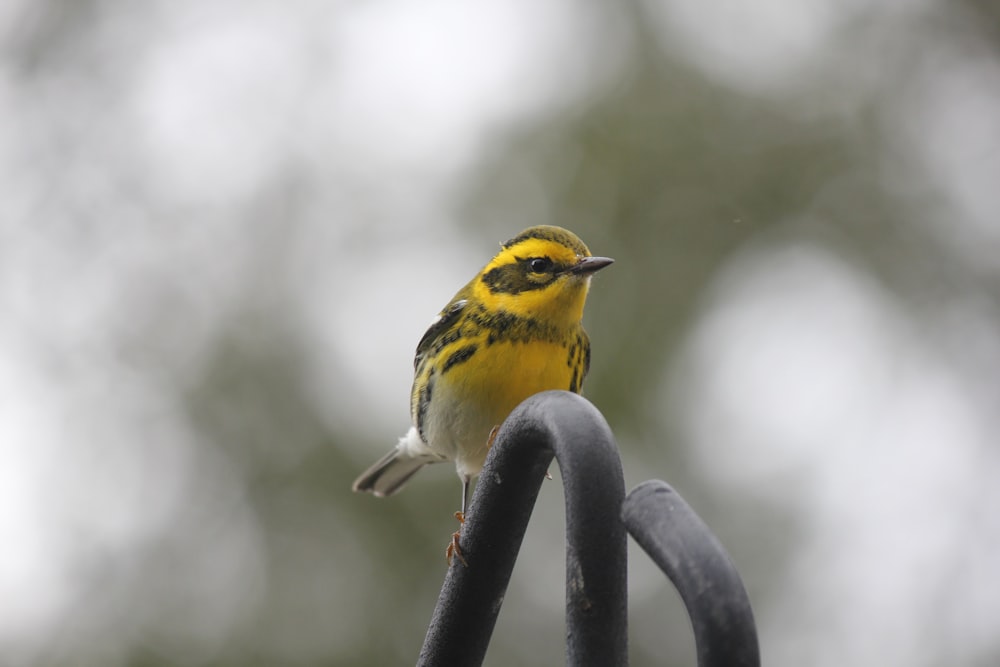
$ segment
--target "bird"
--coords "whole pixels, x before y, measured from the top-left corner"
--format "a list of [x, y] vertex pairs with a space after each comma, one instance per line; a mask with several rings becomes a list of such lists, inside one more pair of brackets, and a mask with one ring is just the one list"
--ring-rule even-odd
[[352, 490], [384, 497], [394, 495], [425, 465], [453, 460], [462, 485], [461, 509], [454, 515], [461, 523], [445, 551], [449, 564], [455, 555], [467, 566], [458, 539], [465, 519], [470, 483], [480, 472], [499, 426], [516, 406], [534, 393], [556, 389], [580, 393], [591, 362], [590, 341], [581, 321], [593, 273], [613, 263], [612, 258], [593, 256], [581, 239], [571, 231], [550, 224], [527, 228], [501, 245], [500, 251], [447, 303], [418, 342], [414, 360], [414, 377], [410, 398], [411, 426], [394, 448], [354, 480]]

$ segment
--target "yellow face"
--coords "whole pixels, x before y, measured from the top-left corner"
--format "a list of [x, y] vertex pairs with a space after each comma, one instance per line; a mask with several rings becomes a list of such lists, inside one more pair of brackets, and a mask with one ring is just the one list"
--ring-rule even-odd
[[500, 309], [522, 317], [530, 317], [552, 325], [575, 324], [581, 321], [591, 275], [595, 271], [611, 263], [610, 258], [592, 257], [589, 250], [577, 236], [559, 227], [539, 226], [526, 230], [503, 245], [501, 250], [481, 272], [473, 285], [474, 295], [491, 309]]

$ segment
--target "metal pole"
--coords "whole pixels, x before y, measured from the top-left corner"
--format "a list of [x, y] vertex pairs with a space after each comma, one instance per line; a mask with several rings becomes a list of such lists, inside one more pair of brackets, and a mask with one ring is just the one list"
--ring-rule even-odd
[[638, 485], [628, 496], [623, 506], [623, 520], [633, 537], [674, 584], [681, 596], [690, 616], [695, 635], [699, 667], [760, 667], [758, 640], [751, 606], [739, 574], [720, 542], [686, 502], [666, 482], [651, 480]]
[[467, 567], [455, 559], [446, 576], [419, 659], [418, 666], [481, 666], [538, 491], [553, 455], [558, 462], [565, 487], [567, 545], [566, 586], [567, 665], [611, 667], [627, 664], [627, 576], [625, 527], [621, 520], [624, 485], [620, 459], [611, 431], [600, 412], [583, 397], [564, 391], [547, 391], [527, 399], [503, 422], [474, 493], [462, 532], [461, 544]]

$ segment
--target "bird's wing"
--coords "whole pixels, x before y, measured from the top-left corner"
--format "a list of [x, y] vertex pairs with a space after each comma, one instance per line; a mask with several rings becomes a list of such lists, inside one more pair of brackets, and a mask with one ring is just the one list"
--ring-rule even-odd
[[456, 299], [446, 306], [431, 324], [418, 343], [414, 360], [414, 369], [418, 373], [421, 362], [437, 341], [444, 335], [458, 322], [465, 307], [468, 303], [468, 299]]

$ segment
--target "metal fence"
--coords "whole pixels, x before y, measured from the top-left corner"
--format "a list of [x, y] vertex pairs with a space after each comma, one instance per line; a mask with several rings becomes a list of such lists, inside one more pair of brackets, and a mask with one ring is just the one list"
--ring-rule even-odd
[[548, 391], [529, 398], [510, 415], [498, 434], [474, 493], [462, 532], [461, 544], [467, 567], [456, 559], [447, 573], [417, 665], [440, 667], [482, 665], [535, 500], [552, 457], [557, 460], [564, 484], [566, 501], [566, 597], [567, 665], [608, 667], [627, 664], [627, 577], [626, 532], [630, 534], [676, 586], [693, 624], [699, 667], [756, 667], [760, 664], [758, 641], [751, 608], [739, 574], [718, 540], [684, 500], [663, 481], [652, 480], [639, 485], [626, 498], [619, 454], [610, 429], [600, 412], [584, 398], [569, 392]]

